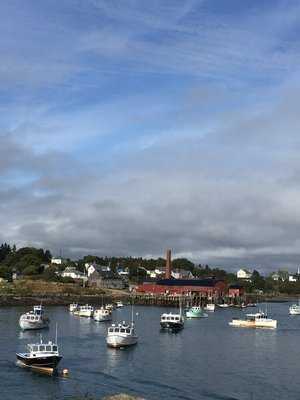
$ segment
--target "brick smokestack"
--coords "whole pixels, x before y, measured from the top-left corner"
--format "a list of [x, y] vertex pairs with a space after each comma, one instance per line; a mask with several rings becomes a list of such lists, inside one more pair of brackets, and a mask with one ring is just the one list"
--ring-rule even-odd
[[171, 277], [171, 272], [172, 268], [171, 263], [171, 251], [169, 248], [166, 252], [166, 268], [165, 277], [166, 279], [170, 279]]

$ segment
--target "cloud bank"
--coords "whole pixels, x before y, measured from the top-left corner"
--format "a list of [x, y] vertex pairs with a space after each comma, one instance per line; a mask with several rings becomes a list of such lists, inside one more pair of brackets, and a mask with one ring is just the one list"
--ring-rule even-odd
[[56, 254], [61, 248], [66, 256], [77, 257], [85, 254], [159, 256], [170, 246], [177, 256], [186, 256], [197, 262], [213, 264], [233, 269], [245, 265], [267, 271], [282, 267], [296, 268], [300, 257], [299, 235], [300, 225], [299, 146], [299, 113], [300, 85], [297, 67], [299, 59], [298, 6], [293, 2], [277, 1], [275, 6], [251, 1], [237, 7], [234, 1], [221, 5], [218, 1], [154, 2], [109, 2], [92, 0], [84, 2], [62, 1], [59, 6], [47, 1], [40, 5], [30, 0], [25, 8], [13, 1], [0, 7], [8, 22], [0, 27], [0, 49], [4, 59], [0, 71], [0, 181], [1, 239], [19, 245], [35, 245], [49, 248]]

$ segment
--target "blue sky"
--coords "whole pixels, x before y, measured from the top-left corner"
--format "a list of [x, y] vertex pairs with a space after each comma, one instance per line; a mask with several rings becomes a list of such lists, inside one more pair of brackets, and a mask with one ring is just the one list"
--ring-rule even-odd
[[300, 258], [298, 233], [300, 225], [298, 172], [300, 168], [298, 106], [299, 101], [300, 3], [286, 0], [259, 1], [217, 0], [158, 1], [130, 0], [16, 1], [0, 3], [0, 56], [0, 165], [1, 239], [21, 245], [45, 246], [57, 254], [62, 247], [64, 254], [74, 257], [84, 254], [160, 256], [169, 245], [177, 256], [187, 256], [196, 261], [234, 268], [244, 265], [269, 270], [283, 267], [296, 268]]

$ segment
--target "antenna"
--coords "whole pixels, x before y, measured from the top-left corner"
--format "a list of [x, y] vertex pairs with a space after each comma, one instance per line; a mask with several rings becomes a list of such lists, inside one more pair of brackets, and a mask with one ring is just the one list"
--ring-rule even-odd
[[57, 336], [58, 326], [56, 322], [56, 328], [55, 341], [56, 346], [57, 344]]

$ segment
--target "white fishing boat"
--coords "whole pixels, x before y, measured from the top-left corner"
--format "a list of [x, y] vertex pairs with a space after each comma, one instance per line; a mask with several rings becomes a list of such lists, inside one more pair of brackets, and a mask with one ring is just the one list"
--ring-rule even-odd
[[112, 304], [107, 304], [105, 307], [106, 309], [111, 311], [114, 310], [114, 305]]
[[233, 319], [230, 323], [229, 321], [229, 325], [236, 327], [257, 328], [273, 328], [273, 329], [277, 327], [277, 320], [272, 319], [268, 317], [266, 313], [262, 312], [257, 312], [259, 313], [250, 314], [246, 314], [246, 319]]
[[294, 304], [289, 307], [289, 314], [292, 315], [300, 315], [300, 301], [299, 299], [298, 304]]
[[215, 310], [215, 304], [213, 303], [208, 303], [204, 308], [205, 312], [206, 311], [214, 312]]
[[73, 303], [69, 305], [69, 311], [72, 313], [76, 311], [78, 309], [79, 305], [77, 303]]
[[131, 323], [127, 323], [124, 321], [118, 324], [112, 324], [108, 329], [106, 340], [108, 347], [119, 348], [131, 346], [137, 344], [138, 340], [138, 337], [135, 330], [135, 324], [133, 318], [133, 308], [132, 306], [131, 315]]
[[108, 321], [112, 320], [112, 312], [109, 310], [103, 307], [102, 307], [99, 309], [94, 310], [93, 317], [95, 321], [100, 322]]
[[124, 307], [124, 305], [122, 301], [117, 301], [116, 304], [116, 308], [120, 308]]
[[79, 306], [79, 308], [73, 313], [76, 315], [83, 317], [88, 317], [88, 318], [93, 316], [94, 308], [91, 306], [87, 304], [88, 305]]
[[112, 324], [108, 329], [106, 341], [108, 346], [116, 348], [125, 347], [135, 345], [138, 341], [138, 337], [135, 331], [134, 323], [128, 324], [124, 321], [122, 323], [116, 324]]
[[37, 305], [39, 306], [34, 306], [33, 310], [22, 315], [21, 316], [19, 320], [19, 324], [22, 330], [35, 330], [39, 329], [48, 328], [50, 320], [44, 314], [44, 309], [42, 305]]

